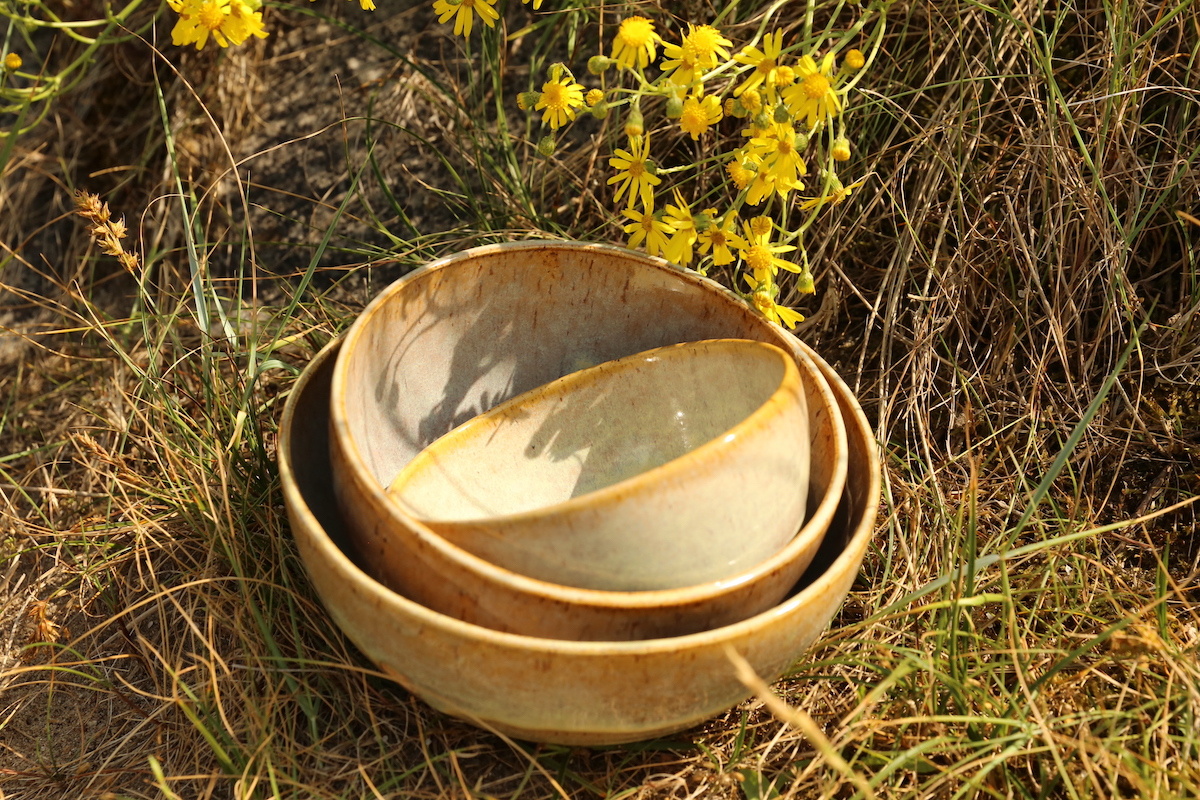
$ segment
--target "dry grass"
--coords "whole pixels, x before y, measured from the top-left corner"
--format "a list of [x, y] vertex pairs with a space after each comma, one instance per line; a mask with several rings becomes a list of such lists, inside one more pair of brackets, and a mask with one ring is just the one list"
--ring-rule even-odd
[[[386, 281], [438, 251], [536, 232], [611, 239], [589, 121], [557, 158], [570, 167], [567, 185], [526, 160], [531, 133], [496, 98], [534, 79], [529, 65], [560, 57], [581, 15], [560, 15], [505, 51], [503, 81], [481, 76], [447, 39], [417, 35], [432, 19], [424, 3], [359, 15], [351, 4], [272, 10], [272, 39], [237, 52], [168, 53], [170, 65], [139, 39], [100, 49], [83, 85], [51, 103], [45, 121], [3, 151], [0, 455], [0, 796], [14, 800], [71, 797], [646, 797], [821, 797], [1002, 798], [1186, 797], [1200, 795], [1200, 542], [1194, 498], [1200, 494], [1200, 179], [1199, 8], [1194, 2], [986, 6], [964, 2], [890, 5], [884, 58], [866, 83], [853, 169], [874, 179], [838, 212], [815, 256], [819, 302], [803, 335], [843, 371], [870, 414], [886, 453], [885, 514], [860, 579], [826, 636], [774, 690], [819, 725], [824, 743], [756, 699], [672, 739], [598, 751], [512, 743], [437, 714], [377, 674], [331, 623], [311, 591], [287, 532], [274, 465], [275, 424], [295, 372]], [[70, 197], [77, 187], [101, 193], [139, 241], [145, 271], [129, 277], [92, 247]], [[45, 34], [25, 59], [67, 64], [80, 45]], [[85, 20], [98, 3], [71, 6]], [[671, 8], [699, 20], [705, 8]]]

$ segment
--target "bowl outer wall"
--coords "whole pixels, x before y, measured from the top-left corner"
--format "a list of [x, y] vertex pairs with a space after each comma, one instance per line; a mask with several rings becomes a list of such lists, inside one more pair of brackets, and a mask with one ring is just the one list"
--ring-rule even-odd
[[820, 633], [849, 591], [873, 534], [880, 493], [880, 468], [875, 443], [867, 422], [851, 393], [823, 361], [811, 354], [831, 381], [850, 431], [851, 469], [834, 530], [823, 549], [825, 565], [796, 593], [772, 609], [730, 626], [674, 638], [617, 642], [577, 642], [538, 638], [490, 630], [437, 613], [379, 584], [352, 562], [346, 551], [345, 531], [330, 486], [326, 420], [330, 361], [340, 344], [335, 341], [310, 364], [286, 404], [278, 450], [286, 504], [299, 551], [319, 597], [348, 637], [384, 671], [438, 709], [516, 738], [573, 745], [617, 744], [661, 736], [690, 726], [737, 704], [748, 696], [728, 660], [727, 647], [739, 652], [768, 682], [779, 677]]
[[[795, 356], [806, 376], [813, 429], [812, 514], [799, 535], [776, 556], [727, 580], [672, 591], [607, 592], [566, 587], [512, 573], [459, 549], [401, 511], [384, 490], [406, 460], [454, 425], [508, 398], [577, 368], [668, 344], [714, 338], [743, 338], [769, 342], [794, 351], [787, 336], [718, 284], [654, 258], [612, 246], [564, 242], [520, 242], [474, 248], [431, 263], [387, 287], [365, 310], [346, 335], [333, 375], [332, 443], [335, 490], [364, 563], [376, 578], [430, 607], [496, 629], [552, 638], [606, 640], [676, 635], [737, 621], [776, 604], [802, 573], [834, 513], [845, 478], [845, 430], [831, 390], [806, 354]], [[558, 301], [530, 305], [528, 297], [557, 296]], [[524, 358], [506, 354], [505, 347], [515, 348]], [[821, 452], [833, 454], [818, 463]]]

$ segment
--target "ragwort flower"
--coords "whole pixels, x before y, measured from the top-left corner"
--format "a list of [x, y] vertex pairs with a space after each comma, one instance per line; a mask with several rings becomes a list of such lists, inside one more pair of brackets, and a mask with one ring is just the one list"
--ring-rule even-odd
[[770, 240], [771, 223], [768, 217], [757, 217], [744, 224], [746, 246], [741, 248], [741, 257], [758, 284], [772, 283], [779, 269], [799, 273], [801, 269], [794, 264], [778, 257], [779, 254], [796, 250], [796, 246], [772, 244]]
[[703, 73], [716, 67], [719, 59], [727, 60], [730, 56], [728, 49], [733, 43], [723, 36], [718, 29], [708, 25], [696, 27], [689, 23], [689, 31], [683, 38], [681, 44], [664, 43], [663, 47], [665, 60], [662, 65], [663, 72], [672, 71], [670, 79], [673, 83], [686, 86], [698, 82], [702, 77]]
[[807, 174], [807, 167], [796, 144], [796, 132], [790, 124], [776, 122], [768, 136], [757, 137], [750, 140], [748, 147], [761, 160], [762, 168], [775, 183], [777, 190], [782, 196], [792, 189], [802, 187], [800, 176]]
[[722, 119], [722, 111], [720, 103], [717, 98], [711, 95], [700, 97], [692, 95], [684, 101], [680, 118], [680, 125], [683, 131], [691, 135], [694, 140], [698, 140], [699, 136]]
[[662, 179], [655, 174], [648, 158], [649, 152], [649, 136], [638, 136], [629, 138], [629, 150], [617, 149], [613, 158], [609, 160], [609, 165], [620, 172], [606, 181], [609, 185], [618, 184], [613, 202], [619, 203], [626, 190], [629, 190], [628, 206], [633, 207], [635, 198], [641, 198], [642, 207], [648, 209], [653, 206], [653, 187], [661, 184]]
[[447, 23], [451, 17], [455, 18], [453, 34], [468, 37], [472, 31], [475, 15], [479, 16], [483, 23], [489, 27], [493, 27], [499, 15], [494, 7], [496, 0], [434, 0], [433, 9], [438, 16], [438, 22]]
[[754, 67], [750, 74], [734, 91], [734, 96], [739, 96], [748, 90], [764, 85], [772, 92], [777, 82], [783, 31], [775, 31], [764, 36], [763, 51], [751, 45], [737, 55], [734, 60], [739, 63]]
[[211, 37], [221, 47], [226, 47], [231, 43], [238, 46], [251, 36], [265, 38], [267, 34], [262, 25], [261, 12], [255, 10], [244, 0], [168, 0], [169, 5], [181, 16], [172, 29], [172, 43], [178, 46], [194, 44], [199, 51]]
[[623, 214], [634, 222], [623, 227], [623, 231], [630, 234], [627, 245], [631, 248], [635, 248], [644, 242], [646, 251], [651, 255], [658, 255], [664, 253], [671, 230], [666, 223], [656, 218], [651, 204], [642, 213], [630, 207], [623, 210]]
[[543, 122], [553, 129], [558, 129], [570, 121], [574, 120], [578, 109], [584, 106], [583, 86], [575, 82], [572, 75], [562, 65], [555, 63], [550, 68], [550, 80], [544, 83], [539, 99], [534, 108], [543, 111]]
[[750, 299], [756, 310], [764, 317], [773, 323], [786, 325], [790, 329], [794, 329], [797, 323], [804, 321], [805, 317], [801, 314], [790, 308], [776, 304], [776, 298], [778, 291], [778, 287], [771, 284], [762, 284], [755, 286], [753, 280], [746, 276], [748, 282], [753, 286]]
[[635, 68], [645, 68], [656, 56], [656, 44], [662, 41], [660, 36], [655, 32], [654, 23], [649, 19], [639, 16], [631, 16], [622, 21], [613, 40], [611, 56], [620, 66], [631, 69]]
[[693, 259], [693, 251], [698, 235], [695, 219], [688, 205], [677, 188], [674, 192], [675, 205], [667, 204], [663, 221], [672, 232], [671, 236], [664, 250], [667, 259], [681, 266], [687, 267]]
[[819, 67], [811, 56], [805, 56], [800, 59], [796, 69], [799, 81], [783, 91], [783, 98], [789, 109], [796, 119], [804, 118], [809, 129], [814, 129], [828, 119], [836, 117], [841, 111], [841, 99], [833, 87], [832, 74], [834, 57], [831, 53], [826, 55]]
[[711, 250], [714, 265], [720, 266], [732, 263], [735, 259], [731, 248], [742, 249], [749, 245], [736, 231], [737, 215], [732, 209], [719, 219], [715, 217], [716, 209], [707, 209], [704, 213], [714, 220], [704, 231], [698, 233], [697, 246], [700, 253], [705, 254]]

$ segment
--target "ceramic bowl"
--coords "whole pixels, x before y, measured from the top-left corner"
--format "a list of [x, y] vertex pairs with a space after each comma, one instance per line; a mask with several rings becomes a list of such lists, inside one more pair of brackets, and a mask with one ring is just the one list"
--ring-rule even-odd
[[[334, 489], [356, 547], [371, 574], [409, 598], [451, 616], [501, 631], [572, 640], [615, 640], [684, 635], [743, 619], [775, 605], [803, 573], [812, 544], [825, 534], [841, 495], [847, 462], [845, 428], [832, 391], [809, 357], [794, 347], [795, 339], [761, 318], [740, 299], [713, 282], [656, 258], [611, 246], [564, 242], [525, 242], [477, 247], [434, 262], [392, 284], [371, 302], [347, 332], [332, 376], [330, 423]], [[409, 461], [441, 435], [505, 400], [583, 368], [661, 346], [719, 337], [764, 341], [793, 353], [805, 387], [809, 418], [811, 464], [807, 494], [808, 520], [783, 549], [750, 569], [723, 580], [678, 589], [620, 592], [569, 587], [516, 574], [455, 546], [390, 501], [385, 490]]]
[[279, 437], [279, 459], [285, 503], [299, 552], [317, 594], [341, 629], [380, 669], [437, 709], [516, 738], [573, 745], [615, 744], [662, 736], [699, 723], [743, 701], [750, 693], [736, 677], [727, 652], [736, 651], [768, 682], [780, 677], [820, 634], [849, 591], [872, 537], [880, 493], [880, 467], [871, 430], [850, 392], [821, 361], [847, 425], [850, 469], [829, 530], [814, 560], [792, 593], [777, 605], [744, 621], [685, 636], [640, 641], [586, 642], [538, 638], [492, 630], [433, 611], [372, 579], [353, 559], [348, 527], [334, 496], [327, 438], [330, 389], [336, 341], [314, 360], [296, 384], [286, 404]]
[[498, 566], [539, 579], [575, 587], [621, 591], [679, 588], [719, 580], [752, 568], [783, 548], [804, 521], [809, 462], [808, 410], [795, 359], [776, 346], [751, 340], [722, 339], [669, 345], [572, 373], [500, 404], [434, 441], [402, 469], [387, 491], [407, 513], [450, 542]]

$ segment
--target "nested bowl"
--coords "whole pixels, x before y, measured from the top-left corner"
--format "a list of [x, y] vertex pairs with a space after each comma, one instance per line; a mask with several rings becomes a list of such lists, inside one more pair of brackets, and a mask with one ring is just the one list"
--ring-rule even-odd
[[407, 464], [386, 490], [404, 511], [450, 542], [498, 566], [536, 579], [583, 588], [622, 591], [671, 589], [720, 580], [754, 567], [783, 548], [804, 522], [809, 463], [808, 409], [795, 358], [775, 345], [750, 340], [720, 339], [669, 345], [575, 372], [497, 405], [436, 440]]
[[[368, 571], [383, 583], [428, 608], [499, 631], [570, 640], [619, 640], [683, 635], [733, 623], [776, 605], [802, 574], [833, 517], [846, 479], [846, 432], [833, 392], [805, 349], [718, 284], [642, 254], [610, 246], [567, 242], [523, 242], [477, 247], [434, 262], [390, 285], [369, 305], [346, 333], [331, 381], [330, 442], [334, 491], [355, 547]], [[417, 453], [455, 426], [508, 399], [577, 370], [661, 346], [717, 338], [749, 339], [776, 345], [792, 354], [802, 377], [809, 414], [810, 472], [805, 501], [809, 516], [783, 550], [726, 579], [674, 589], [623, 592], [571, 587], [514, 573], [455, 546], [387, 497], [386, 487]]]
[[848, 435], [849, 469], [827, 534], [808, 569], [785, 600], [746, 620], [683, 636], [635, 641], [568, 641], [505, 633], [437, 612], [374, 580], [355, 559], [348, 528], [333, 492], [328, 420], [333, 361], [340, 343], [334, 342], [314, 359], [295, 386], [285, 406], [279, 441], [279, 460], [285, 503], [298, 549], [317, 594], [341, 629], [380, 669], [438, 710], [517, 738], [573, 745], [618, 744], [666, 735], [710, 718], [750, 695], [736, 677], [727, 653], [738, 652], [768, 682], [780, 677], [820, 634], [849, 591], [873, 534], [880, 492], [880, 466], [871, 429], [851, 393], [823, 361], [809, 353], [831, 385]]

